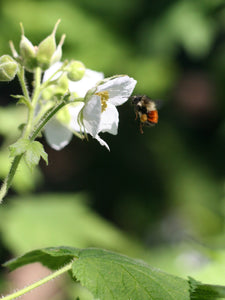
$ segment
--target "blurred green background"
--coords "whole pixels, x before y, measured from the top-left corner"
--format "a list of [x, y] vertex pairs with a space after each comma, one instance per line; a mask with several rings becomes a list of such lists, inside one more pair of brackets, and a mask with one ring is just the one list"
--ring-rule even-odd
[[[225, 160], [224, 155], [225, 141], [225, 0], [160, 0], [156, 1], [146, 0], [76, 0], [20, 1], [0, 0], [0, 54], [10, 54], [8, 41], [13, 40], [18, 49], [20, 38], [19, 22], [23, 22], [26, 36], [36, 45], [50, 33], [57, 19], [62, 19], [57, 34], [58, 41], [63, 32], [67, 35], [63, 50], [63, 59], [79, 59], [89, 68], [104, 72], [105, 76], [117, 74], [127, 74], [137, 80], [135, 94], [146, 94], [155, 99], [161, 99], [162, 106], [159, 112], [159, 124], [153, 128], [144, 128], [144, 135], [140, 134], [131, 103], [119, 107], [120, 117], [119, 135], [115, 136], [104, 134], [104, 138], [109, 143], [111, 152], [100, 146], [95, 140], [81, 141], [74, 137], [72, 143], [60, 152], [54, 151], [42, 139], [49, 156], [49, 167], [41, 163], [41, 168], [30, 174], [25, 165], [19, 170], [12, 189], [0, 210], [0, 247], [1, 263], [11, 257], [39, 247], [62, 245], [81, 247], [95, 246], [115, 250], [134, 257], [142, 258], [155, 267], [184, 277], [191, 275], [206, 282], [225, 284]], [[22, 107], [13, 105], [14, 100], [8, 96], [21, 92], [17, 80], [6, 84], [0, 83], [0, 132], [1, 136], [0, 175], [3, 180], [9, 165], [7, 146], [14, 141], [19, 132], [16, 127], [23, 121], [24, 111]]]

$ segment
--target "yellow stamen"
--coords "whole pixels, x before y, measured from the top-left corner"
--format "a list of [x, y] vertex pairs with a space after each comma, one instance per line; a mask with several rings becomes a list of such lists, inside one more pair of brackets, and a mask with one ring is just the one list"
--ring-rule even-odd
[[98, 92], [94, 94], [97, 95], [101, 97], [101, 112], [104, 112], [106, 110], [107, 106], [107, 102], [109, 98], [109, 94], [108, 91], [100, 91], [102, 92]]

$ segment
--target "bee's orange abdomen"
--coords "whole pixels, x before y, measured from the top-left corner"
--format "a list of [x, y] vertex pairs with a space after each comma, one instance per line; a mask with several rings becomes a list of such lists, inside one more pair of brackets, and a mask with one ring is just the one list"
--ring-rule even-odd
[[159, 123], [158, 122], [158, 111], [156, 110], [155, 110], [148, 112], [147, 116], [149, 117], [147, 118], [148, 122], [155, 124]]

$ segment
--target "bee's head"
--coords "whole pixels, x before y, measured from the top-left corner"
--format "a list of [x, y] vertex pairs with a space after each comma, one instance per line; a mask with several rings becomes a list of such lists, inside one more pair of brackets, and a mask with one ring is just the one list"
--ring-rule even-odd
[[135, 105], [136, 105], [141, 101], [142, 97], [143, 96], [131, 96], [130, 99], [132, 104]]

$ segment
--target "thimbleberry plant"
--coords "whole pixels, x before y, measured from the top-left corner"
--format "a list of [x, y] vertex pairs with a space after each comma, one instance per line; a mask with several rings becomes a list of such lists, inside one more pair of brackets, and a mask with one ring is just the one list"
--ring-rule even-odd
[[[57, 150], [64, 148], [74, 136], [81, 139], [86, 139], [89, 135], [109, 150], [109, 145], [102, 139], [102, 133], [107, 132], [114, 135], [118, 133], [119, 116], [117, 107], [125, 103], [131, 96], [137, 81], [127, 75], [115, 75], [105, 79], [103, 73], [88, 69], [81, 61], [73, 60], [62, 60], [62, 48], [65, 38], [63, 34], [57, 46], [55, 36], [59, 20], [51, 33], [36, 47], [25, 35], [22, 23], [21, 30], [22, 34], [18, 52], [12, 41], [10, 45], [13, 55], [1, 55], [0, 60], [0, 81], [11, 82], [17, 75], [22, 91], [21, 95], [12, 95], [19, 105], [23, 105], [26, 110], [26, 118], [20, 126], [20, 138], [9, 146], [10, 157], [12, 161], [10, 169], [1, 187], [0, 194], [0, 203], [2, 203], [11, 185], [20, 163], [24, 160], [31, 171], [38, 165], [41, 158], [48, 164], [48, 156], [39, 138], [43, 134], [51, 147]], [[13, 270], [29, 263], [39, 262], [53, 270], [52, 274], [24, 288], [1, 298], [6, 300], [14, 299], [51, 280], [67, 272], [69, 273], [74, 281], [78, 281], [92, 293], [94, 299], [110, 300], [115, 299], [126, 300], [173, 299], [216, 299], [225, 297], [225, 286], [204, 285], [190, 278], [188, 280], [174, 276], [153, 268], [141, 261], [101, 249], [88, 248], [82, 249], [62, 246], [34, 250], [3, 264]], [[32, 91], [28, 89], [26, 76], [28, 72], [33, 74]]]

